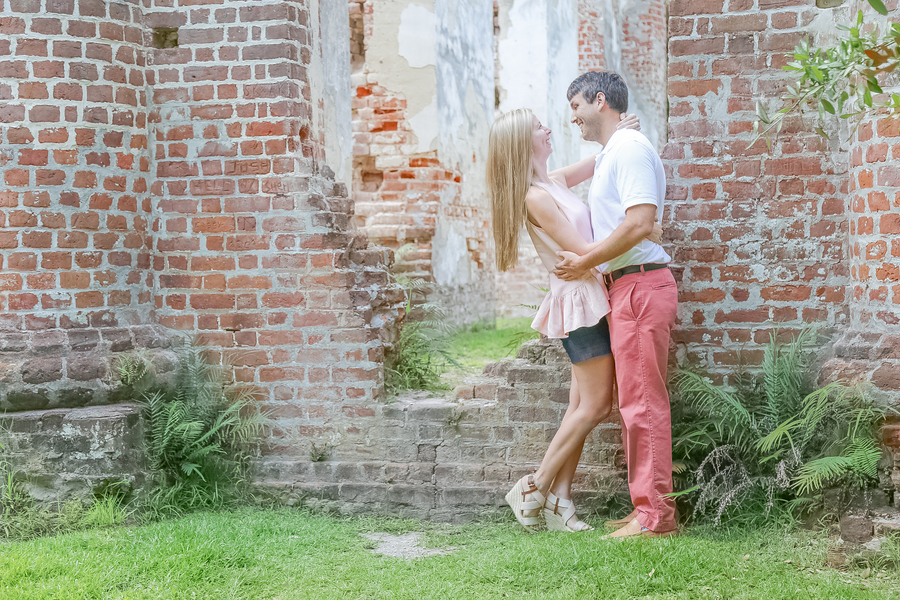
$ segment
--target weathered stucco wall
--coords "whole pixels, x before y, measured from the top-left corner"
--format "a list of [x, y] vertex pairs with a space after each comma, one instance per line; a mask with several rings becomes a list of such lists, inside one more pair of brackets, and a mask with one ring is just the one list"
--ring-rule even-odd
[[311, 4], [314, 13], [311, 18], [320, 22], [319, 51], [311, 56], [310, 79], [322, 87], [317, 109], [322, 113], [320, 126], [323, 130], [325, 145], [324, 163], [335, 173], [335, 179], [350, 189], [353, 174], [352, 161], [353, 136], [351, 122], [351, 108], [352, 92], [350, 78], [351, 69], [349, 12], [344, 2], [321, 2]]
[[453, 0], [417, 3], [407, 1], [353, 0], [363, 16], [364, 57], [354, 74], [354, 197], [357, 207], [357, 225], [373, 240], [396, 249], [411, 243], [413, 249], [402, 252], [397, 270], [435, 282], [434, 299], [441, 301], [451, 320], [462, 323], [494, 318], [494, 291], [483, 166], [486, 141], [493, 110], [492, 3], [485, 0]]

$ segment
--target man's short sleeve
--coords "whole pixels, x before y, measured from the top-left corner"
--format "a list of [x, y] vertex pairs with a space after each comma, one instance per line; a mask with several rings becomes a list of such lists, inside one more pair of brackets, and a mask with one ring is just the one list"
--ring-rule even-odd
[[615, 173], [616, 185], [622, 206], [626, 210], [631, 207], [643, 204], [653, 204], [658, 208], [663, 200], [659, 196], [655, 166], [655, 152], [651, 147], [634, 140], [630, 140], [621, 144], [615, 149], [616, 153], [615, 157], [616, 165]]

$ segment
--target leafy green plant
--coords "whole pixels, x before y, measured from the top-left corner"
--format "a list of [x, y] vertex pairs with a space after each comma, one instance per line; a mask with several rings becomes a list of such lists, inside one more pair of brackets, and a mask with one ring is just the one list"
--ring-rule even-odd
[[121, 383], [126, 386], [133, 388], [137, 388], [152, 381], [154, 373], [152, 368], [152, 364], [145, 354], [138, 352], [131, 352], [118, 355], [115, 364], [116, 372]]
[[450, 352], [452, 330], [444, 323], [445, 315], [437, 304], [423, 301], [430, 290], [426, 281], [416, 278], [397, 280], [403, 287], [406, 298], [405, 311], [405, 318], [397, 338], [390, 347], [386, 357], [385, 378], [389, 393], [394, 394], [402, 390], [429, 389], [437, 389], [441, 387], [440, 381], [441, 375], [448, 364], [457, 365]]
[[[757, 103], [757, 120], [754, 124], [754, 142], [763, 136], [769, 144], [771, 134], [780, 132], [786, 117], [795, 114], [803, 114], [811, 105], [818, 113], [819, 126], [815, 130], [824, 137], [828, 137], [823, 128], [826, 114], [856, 120], [854, 131], [866, 114], [878, 110], [900, 117], [900, 93], [885, 94], [881, 100], [874, 95], [884, 94], [878, 77], [895, 71], [900, 64], [900, 23], [890, 23], [887, 33], [881, 34], [876, 27], [866, 33], [863, 12], [858, 10], [854, 26], [838, 26], [848, 35], [835, 46], [828, 48], [812, 48], [806, 38], [795, 48], [793, 60], [782, 68], [794, 73], [796, 81], [787, 87], [786, 94], [782, 96], [784, 106], [771, 117], [762, 103]], [[881, 0], [868, 0], [870, 5], [880, 14], [887, 15], [887, 10]]]
[[310, 460], [313, 462], [324, 462], [328, 459], [333, 448], [331, 444], [326, 442], [319, 445], [313, 442], [310, 446]]
[[148, 457], [158, 485], [150, 494], [149, 506], [151, 516], [163, 513], [176, 513], [190, 509], [215, 507], [235, 496], [241, 486], [253, 444], [260, 436], [268, 420], [255, 406], [253, 394], [248, 388], [226, 386], [224, 366], [210, 364], [205, 357], [203, 348], [194, 342], [185, 342], [176, 348], [178, 361], [173, 384], [146, 392], [143, 397]]
[[675, 475], [684, 490], [676, 495], [690, 499], [695, 516], [710, 517], [717, 525], [724, 516], [755, 521], [766, 519], [773, 508], [788, 509], [807, 503], [827, 486], [864, 488], [876, 481], [876, 467], [881, 452], [876, 438], [877, 427], [888, 409], [873, 403], [860, 389], [837, 382], [813, 390], [810, 347], [816, 334], [807, 328], [785, 345], [778, 342], [774, 333], [765, 351], [761, 377], [740, 374], [733, 389], [718, 386], [698, 373], [682, 369], [673, 379], [679, 401], [673, 409], [674, 458], [681, 472]]

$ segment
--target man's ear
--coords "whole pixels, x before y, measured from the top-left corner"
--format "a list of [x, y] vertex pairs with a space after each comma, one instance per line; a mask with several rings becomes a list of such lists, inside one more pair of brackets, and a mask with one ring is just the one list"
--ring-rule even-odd
[[604, 92], [598, 92], [597, 96], [595, 100], [595, 104], [599, 110], [603, 110], [602, 109], [606, 103], [605, 96]]

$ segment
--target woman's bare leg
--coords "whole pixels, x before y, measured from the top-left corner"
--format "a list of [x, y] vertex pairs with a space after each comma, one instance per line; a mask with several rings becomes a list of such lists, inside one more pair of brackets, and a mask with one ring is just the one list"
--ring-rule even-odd
[[[576, 447], [572, 454], [568, 457], [556, 476], [550, 488], [551, 493], [560, 498], [567, 499], [571, 499], [571, 488], [574, 477], [583, 449], [584, 440], [582, 444]], [[564, 416], [564, 420], [570, 416], [578, 407], [580, 400], [577, 380], [575, 376], [573, 368], [570, 391], [570, 400], [568, 408]]]
[[570, 396], [570, 407], [550, 445], [534, 478], [535, 485], [542, 495], [546, 496], [553, 482], [561, 472], [564, 465], [574, 458], [576, 467], [586, 435], [596, 426], [610, 415], [612, 399], [613, 363], [611, 355], [595, 358], [573, 365], [573, 386], [577, 385], [578, 395], [578, 404], [572, 409]]

